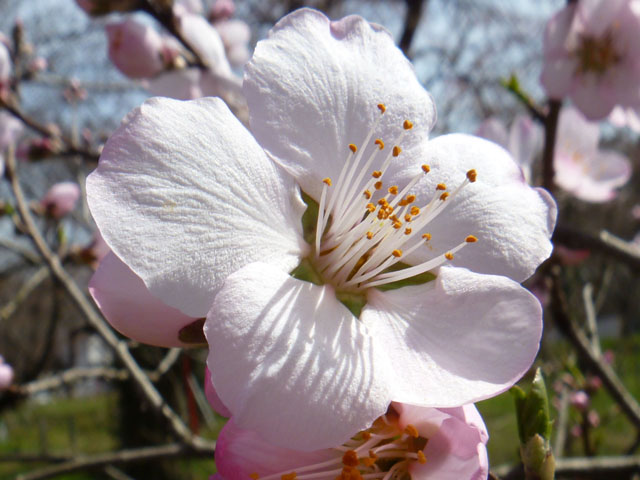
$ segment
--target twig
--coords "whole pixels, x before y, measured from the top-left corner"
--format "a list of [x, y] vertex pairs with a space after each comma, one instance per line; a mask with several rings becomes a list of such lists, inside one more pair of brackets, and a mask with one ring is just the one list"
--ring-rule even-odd
[[164, 375], [175, 363], [178, 359], [182, 351], [182, 348], [170, 348], [167, 352], [164, 358], [160, 362], [157, 367], [156, 370], [148, 375], [153, 379], [158, 379]]
[[213, 458], [213, 447], [198, 446], [188, 447], [182, 444], [175, 443], [166, 445], [130, 449], [93, 455], [79, 456], [71, 460], [47, 467], [28, 473], [16, 476], [16, 480], [41, 480], [54, 477], [58, 475], [85, 470], [89, 470], [104, 467], [110, 465], [120, 465], [159, 459], [176, 458], [190, 456]]
[[514, 95], [527, 109], [533, 118], [534, 118], [541, 123], [546, 124], [547, 119], [547, 115], [540, 106], [538, 106], [530, 96], [521, 89], [517, 78], [515, 75], [511, 75], [509, 79], [500, 81], [501, 85]]
[[[582, 479], [592, 478], [597, 479], [605, 478], [609, 480], [620, 479], [629, 479], [631, 474], [640, 472], [640, 456], [625, 456], [613, 457], [601, 456], [599, 457], [582, 457], [564, 458], [556, 459], [556, 467], [555, 472], [557, 478], [565, 478], [578, 477]], [[520, 466], [501, 465], [493, 469], [494, 474], [498, 475], [504, 480], [509, 480], [524, 479], [524, 473]]]
[[558, 225], [554, 232], [552, 240], [555, 243], [559, 243], [570, 248], [588, 248], [608, 255], [626, 264], [630, 267], [636, 270], [640, 270], [640, 251], [621, 239], [604, 230], [600, 232], [597, 237], [574, 229], [563, 225]]
[[72, 277], [66, 272], [59, 259], [50, 249], [36, 225], [29, 209], [22, 190], [17, 173], [15, 155], [11, 147], [6, 158], [7, 173], [17, 204], [17, 208], [31, 238], [54, 276], [66, 290], [71, 298], [92, 326], [114, 350], [122, 363], [142, 390], [150, 404], [159, 411], [166, 418], [174, 433], [185, 442], [193, 447], [201, 447], [212, 448], [212, 443], [200, 437], [193, 435], [177, 414], [168, 405], [130, 353], [125, 342], [120, 340], [95, 308], [87, 299], [84, 293], [78, 286]]
[[11, 300], [4, 305], [0, 310], [0, 321], [5, 321], [11, 318], [18, 308], [31, 294], [37, 288], [49, 277], [49, 268], [46, 266], [42, 266], [25, 282]]
[[567, 300], [561, 287], [558, 268], [553, 268], [552, 273], [552, 301], [554, 318], [558, 326], [574, 345], [581, 356], [588, 365], [602, 380], [604, 385], [625, 414], [635, 427], [640, 431], [640, 406], [621, 381], [613, 369], [594, 353], [591, 343], [585, 334], [570, 315]]
[[32, 395], [39, 392], [60, 388], [74, 383], [81, 380], [95, 378], [102, 378], [108, 380], [124, 380], [130, 377], [128, 373], [125, 369], [119, 369], [100, 367], [84, 368], [80, 367], [67, 370], [59, 374], [14, 387], [13, 391], [20, 395]]
[[544, 122], [545, 138], [542, 161], [542, 173], [543, 177], [542, 186], [553, 195], [555, 188], [554, 180], [555, 172], [553, 163], [555, 146], [557, 132], [558, 120], [561, 107], [561, 102], [556, 100], [551, 100], [549, 104], [549, 109]]
[[602, 354], [601, 350], [599, 337], [597, 329], [597, 323], [595, 306], [593, 300], [593, 288], [592, 284], [588, 283], [583, 287], [583, 299], [585, 310], [587, 333], [587, 335], [590, 340], [593, 353], [600, 359]]
[[560, 404], [558, 410], [559, 411], [557, 422], [555, 426], [556, 434], [555, 441], [553, 449], [553, 453], [556, 460], [560, 458], [564, 455], [564, 452], [566, 441], [568, 418], [569, 417], [568, 412], [570, 397], [569, 387], [563, 382], [559, 400]]
[[4, 237], [0, 236], [0, 246], [4, 247], [17, 253], [31, 263], [36, 265], [41, 263], [40, 256], [31, 250], [32, 249], [27, 248], [16, 242], [14, 242]]
[[106, 474], [110, 477], [115, 480], [135, 480], [130, 476], [126, 474], [112, 465], [108, 465], [103, 469], [105, 473]]

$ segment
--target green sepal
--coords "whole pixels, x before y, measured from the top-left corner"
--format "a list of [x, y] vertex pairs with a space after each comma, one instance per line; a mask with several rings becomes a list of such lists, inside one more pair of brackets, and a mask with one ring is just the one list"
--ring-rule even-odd
[[521, 443], [524, 444], [538, 433], [547, 443], [550, 439], [552, 427], [550, 419], [548, 400], [546, 389], [543, 377], [540, 369], [538, 368], [528, 392], [526, 393], [520, 388], [516, 386], [512, 387], [510, 391], [515, 399], [518, 428]]
[[290, 273], [291, 276], [297, 279], [315, 284], [316, 285], [323, 285], [324, 283], [321, 276], [315, 269], [310, 261], [305, 257], [298, 266], [293, 270]]
[[303, 238], [308, 244], [313, 245], [315, 241], [317, 223], [319, 208], [319, 204], [312, 198], [301, 190], [301, 196], [307, 207], [302, 217]]
[[344, 292], [336, 292], [336, 296], [339, 301], [349, 309], [349, 310], [356, 318], [360, 318], [361, 313], [363, 309], [367, 302], [366, 295], [360, 293]]

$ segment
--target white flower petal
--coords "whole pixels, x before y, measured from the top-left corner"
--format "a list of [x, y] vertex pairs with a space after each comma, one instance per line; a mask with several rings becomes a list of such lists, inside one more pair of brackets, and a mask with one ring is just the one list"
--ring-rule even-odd
[[253, 57], [246, 67], [244, 89], [249, 107], [251, 128], [259, 143], [293, 174], [304, 191], [319, 200], [324, 177], [336, 179], [349, 153], [348, 144], [356, 144], [360, 149], [374, 122], [381, 115], [375, 105], [383, 102], [388, 107], [375, 134], [392, 146], [405, 118], [414, 122], [414, 129], [401, 146], [409, 157], [417, 144], [426, 139], [436, 117], [434, 104], [429, 94], [421, 86], [410, 63], [396, 46], [390, 34], [379, 26], [370, 24], [360, 17], [350, 16], [332, 23], [320, 12], [302, 8], [282, 19], [271, 31], [267, 39], [258, 43]]
[[307, 450], [331, 447], [342, 443], [356, 432], [369, 426], [375, 418], [386, 411], [389, 401], [386, 368], [374, 355], [372, 341], [365, 328], [336, 298], [331, 287], [321, 287], [295, 279], [269, 265], [254, 263], [231, 275], [215, 299], [205, 325], [205, 332], [209, 345], [208, 364], [215, 389], [239, 427], [255, 430], [267, 441], [279, 446]]
[[93, 215], [108, 245], [145, 283], [151, 292], [166, 303], [193, 317], [205, 317], [217, 291], [227, 276], [248, 263], [260, 259], [288, 271], [296, 266], [306, 247], [301, 237], [301, 217], [304, 207], [291, 180], [272, 163], [250, 135], [219, 99], [207, 98], [186, 102], [154, 97], [132, 112], [105, 145], [98, 168], [87, 179], [88, 201]]
[[[469, 235], [478, 237], [478, 242], [467, 246], [456, 254], [452, 264], [483, 273], [507, 276], [521, 282], [530, 276], [541, 262], [551, 254], [552, 246], [549, 239], [555, 224], [557, 208], [554, 201], [545, 191], [529, 187], [524, 180], [521, 170], [505, 150], [490, 141], [466, 135], [454, 134], [439, 137], [424, 143], [422, 154], [416, 158], [417, 162], [429, 164], [432, 170], [416, 185], [417, 205], [421, 206], [435, 194], [437, 183], [445, 183], [449, 190], [453, 190], [465, 180], [467, 171], [474, 168], [477, 172], [477, 181], [464, 187], [456, 197], [447, 201], [451, 202], [446, 209], [427, 225], [424, 231], [433, 235], [428, 245], [407, 257], [406, 263], [414, 265], [437, 255], [441, 255], [460, 243]], [[390, 180], [392, 184], [405, 185], [421, 168], [417, 163], [412, 169], [398, 169]]]
[[394, 382], [391, 392], [394, 401], [424, 406], [442, 407], [455, 406], [487, 398], [506, 390], [529, 368], [537, 353], [542, 327], [542, 313], [540, 304], [532, 294], [515, 282], [505, 277], [477, 274], [461, 268], [442, 267], [436, 280], [420, 286], [408, 287], [386, 292], [371, 291], [361, 317], [375, 341], [385, 352], [393, 369]]

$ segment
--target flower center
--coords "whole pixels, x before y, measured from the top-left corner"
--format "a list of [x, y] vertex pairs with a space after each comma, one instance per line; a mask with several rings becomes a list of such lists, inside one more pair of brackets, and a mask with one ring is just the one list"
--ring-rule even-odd
[[591, 72], [600, 75], [604, 74], [610, 67], [620, 62], [621, 56], [615, 47], [612, 30], [608, 30], [603, 36], [599, 37], [585, 35], [580, 38], [578, 46], [574, 53], [578, 62], [576, 69], [576, 73], [583, 74]]
[[427, 460], [424, 451], [429, 439], [421, 435], [414, 425], [408, 425], [403, 429], [399, 426], [397, 413], [391, 406], [387, 413], [376, 420], [370, 428], [359, 433], [341, 446], [331, 449], [334, 454], [333, 458], [311, 465], [307, 465], [262, 477], [258, 472], [251, 474], [252, 480], [357, 480], [370, 479], [393, 480], [411, 480], [409, 469], [412, 463], [425, 464]]
[[454, 254], [466, 245], [478, 241], [475, 236], [469, 235], [459, 244], [417, 265], [409, 266], [402, 261], [419, 248], [428, 247], [433, 234], [425, 232], [427, 225], [446, 208], [464, 187], [476, 180], [476, 170], [469, 170], [464, 178], [452, 191], [443, 183], [437, 184], [430, 198], [420, 200], [412, 190], [421, 178], [430, 173], [430, 166], [425, 164], [405, 186], [386, 185], [384, 178], [391, 164], [402, 152], [400, 145], [404, 137], [412, 132], [412, 121], [405, 120], [392, 148], [388, 148], [382, 138], [374, 138], [374, 133], [386, 109], [385, 105], [378, 104], [380, 116], [359, 147], [349, 143], [347, 157], [336, 183], [330, 178], [325, 178], [318, 209], [313, 252], [310, 261], [323, 282], [333, 285], [338, 293], [361, 293], [372, 287], [379, 287], [418, 277], [454, 258]]

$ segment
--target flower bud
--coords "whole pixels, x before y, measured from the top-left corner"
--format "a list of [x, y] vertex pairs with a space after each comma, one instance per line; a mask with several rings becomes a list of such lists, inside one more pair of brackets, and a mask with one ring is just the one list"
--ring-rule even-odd
[[151, 27], [133, 19], [129, 19], [123, 22], [106, 24], [106, 32], [108, 37], [109, 47], [108, 54], [110, 59], [123, 74], [131, 78], [146, 78], [154, 76], [162, 71], [164, 67], [163, 56], [163, 42], [161, 36]]

